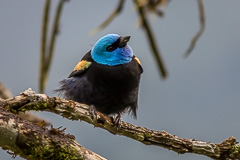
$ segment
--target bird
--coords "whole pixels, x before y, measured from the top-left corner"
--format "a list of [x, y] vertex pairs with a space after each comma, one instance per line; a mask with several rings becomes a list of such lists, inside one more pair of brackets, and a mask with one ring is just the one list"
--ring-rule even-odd
[[137, 118], [138, 98], [139, 86], [141, 75], [144, 72], [140, 61], [133, 53], [133, 51], [129, 44], [130, 36], [120, 36], [114, 33], [110, 33], [100, 38], [93, 46], [91, 50], [84, 55], [67, 78], [60, 81], [60, 89], [54, 90], [67, 99], [86, 104], [90, 106], [90, 111], [94, 112], [98, 111], [107, 115], [116, 115], [114, 123], [118, 125], [120, 124], [122, 115], [127, 112], [132, 115], [135, 119]]

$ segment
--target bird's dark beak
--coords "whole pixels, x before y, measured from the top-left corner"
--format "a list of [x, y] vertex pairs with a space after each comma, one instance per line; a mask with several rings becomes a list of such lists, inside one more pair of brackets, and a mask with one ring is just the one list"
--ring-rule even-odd
[[120, 37], [119, 47], [122, 48], [120, 47], [125, 47], [126, 46], [128, 41], [130, 40], [130, 36], [126, 36], [124, 37]]

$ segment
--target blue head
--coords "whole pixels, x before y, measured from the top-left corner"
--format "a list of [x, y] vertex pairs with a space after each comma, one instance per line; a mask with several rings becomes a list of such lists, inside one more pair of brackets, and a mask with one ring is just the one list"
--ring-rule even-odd
[[91, 51], [91, 55], [94, 60], [95, 61], [100, 64], [102, 64], [112, 66], [118, 65], [130, 62], [131, 61], [133, 56], [133, 52], [131, 48], [127, 43], [129, 41], [130, 37], [131, 36], [121, 37], [117, 34], [107, 34], [98, 40], [93, 47]]

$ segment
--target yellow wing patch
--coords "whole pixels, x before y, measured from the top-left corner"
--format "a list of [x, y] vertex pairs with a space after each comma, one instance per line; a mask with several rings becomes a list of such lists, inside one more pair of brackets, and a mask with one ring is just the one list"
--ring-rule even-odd
[[83, 60], [81, 61], [77, 64], [73, 70], [74, 71], [84, 70], [84, 69], [88, 68], [91, 64], [93, 62], [85, 61], [87, 60]]
[[140, 60], [136, 57], [133, 58], [136, 60], [139, 65], [141, 65], [141, 64]]

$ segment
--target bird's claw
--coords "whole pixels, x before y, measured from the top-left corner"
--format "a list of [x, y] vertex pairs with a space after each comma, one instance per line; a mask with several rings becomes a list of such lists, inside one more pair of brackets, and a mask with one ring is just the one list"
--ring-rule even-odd
[[89, 112], [92, 120], [97, 117], [97, 113], [96, 109], [94, 105], [90, 105], [89, 108]]
[[116, 117], [114, 116], [113, 118], [113, 122], [116, 126], [117, 124], [117, 130], [119, 130], [122, 122], [121, 118], [122, 114], [120, 113], [118, 113]]

